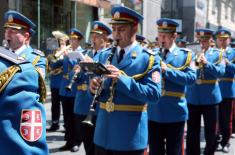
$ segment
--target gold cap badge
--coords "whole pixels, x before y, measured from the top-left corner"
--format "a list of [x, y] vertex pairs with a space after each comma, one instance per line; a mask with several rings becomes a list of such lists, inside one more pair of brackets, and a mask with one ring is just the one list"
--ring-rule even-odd
[[95, 24], [94, 27], [94, 29], [98, 29], [98, 24]]
[[202, 36], [204, 35], [204, 32], [202, 31], [200, 31], [199, 35]]
[[114, 17], [115, 19], [119, 19], [120, 17], [120, 11], [119, 13], [118, 11], [114, 13]]
[[13, 17], [14, 16], [10, 15], [8, 17], [8, 22], [13, 22]]
[[164, 21], [162, 24], [162, 27], [167, 27], [168, 26], [167, 22]]

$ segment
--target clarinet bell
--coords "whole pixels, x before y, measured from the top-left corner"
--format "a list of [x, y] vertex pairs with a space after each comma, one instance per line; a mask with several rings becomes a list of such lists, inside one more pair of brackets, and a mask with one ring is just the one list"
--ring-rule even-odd
[[94, 126], [93, 121], [93, 115], [89, 114], [88, 114], [84, 121], [82, 121], [82, 124], [85, 126], [89, 127], [93, 127]]
[[93, 127], [94, 125], [92, 121], [93, 117], [92, 115], [87, 115], [87, 116], [83, 122], [82, 120], [82, 123], [84, 126]]
[[67, 91], [71, 91], [72, 89], [72, 84], [70, 84], [65, 87], [65, 88]]
[[84, 126], [93, 127], [94, 125], [93, 121], [94, 121], [95, 110], [94, 109], [90, 109], [89, 113], [88, 114], [85, 119], [85, 120], [82, 121], [82, 123]]

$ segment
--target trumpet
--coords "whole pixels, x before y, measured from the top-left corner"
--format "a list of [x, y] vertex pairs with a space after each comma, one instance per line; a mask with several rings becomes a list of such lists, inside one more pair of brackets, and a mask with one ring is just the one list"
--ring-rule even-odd
[[[101, 93], [103, 88], [102, 87], [102, 83], [99, 88], [95, 91], [95, 95], [94, 96], [91, 104], [90, 107], [88, 114], [85, 119], [86, 120], [82, 121], [83, 125], [85, 125], [89, 127], [93, 127], [94, 125], [93, 120], [94, 122], [95, 107], [99, 97]], [[113, 46], [109, 55], [107, 59], [105, 64], [107, 64], [105, 65], [111, 64], [113, 57], [117, 49], [118, 43], [119, 45], [119, 40], [115, 40], [113, 43]], [[101, 74], [101, 78], [103, 79], [103, 77]]]
[[71, 49], [71, 45], [66, 46], [65, 48], [61, 49], [60, 48], [55, 51], [59, 51], [54, 54], [54, 58], [56, 59], [61, 58], [59, 57], [65, 53], [63, 52], [65, 52], [70, 49]]
[[201, 65], [201, 60], [202, 56], [204, 56], [205, 49], [204, 48], [201, 52], [196, 54], [195, 66], [200, 67]]

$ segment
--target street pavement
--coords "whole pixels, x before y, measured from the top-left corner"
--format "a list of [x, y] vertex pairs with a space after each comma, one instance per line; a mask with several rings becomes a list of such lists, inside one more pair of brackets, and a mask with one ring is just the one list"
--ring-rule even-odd
[[[57, 149], [65, 144], [65, 142], [63, 139], [64, 134], [63, 131], [64, 131], [63, 124], [63, 115], [61, 114], [60, 128], [61, 129], [56, 132], [47, 132], [47, 141], [49, 149], [50, 154], [53, 155], [65, 155], [72, 154], [81, 155], [85, 155], [85, 151], [83, 145], [81, 146], [79, 151], [75, 153], [69, 151], [65, 151], [61, 152]], [[45, 105], [47, 116], [47, 128], [49, 128], [51, 121], [51, 114], [50, 107], [51, 109], [50, 97], [50, 93], [49, 91]], [[214, 155], [235, 155], [235, 138], [234, 138], [229, 142], [231, 143], [230, 152], [228, 153], [224, 153], [220, 151], [216, 152], [216, 154]], [[205, 147], [205, 141], [204, 136], [205, 135], [201, 134], [201, 152], [203, 152], [203, 148]], [[203, 123], [202, 125], [202, 129], [201, 133], [203, 133]]]
[[[63, 119], [63, 115], [61, 113], [60, 122], [60, 129], [58, 131], [54, 132], [47, 132], [47, 142], [49, 149], [49, 151], [50, 155], [65, 155], [72, 154], [81, 155], [85, 155], [85, 151], [83, 145], [80, 147], [79, 151], [74, 153], [69, 151], [62, 151], [62, 152], [57, 149], [65, 144], [64, 137]], [[51, 108], [50, 95], [50, 91], [47, 96], [47, 99], [45, 104], [47, 121], [47, 128], [49, 128], [51, 123]]]

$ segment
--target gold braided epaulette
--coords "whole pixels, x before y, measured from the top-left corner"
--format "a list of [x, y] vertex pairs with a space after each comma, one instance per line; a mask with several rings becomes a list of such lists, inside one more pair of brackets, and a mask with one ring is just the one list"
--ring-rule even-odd
[[32, 63], [34, 67], [36, 64], [37, 64], [41, 57], [40, 56], [36, 56]]
[[[155, 60], [153, 55], [150, 55], [149, 59], [149, 63], [147, 68], [143, 73], [134, 75], [132, 76], [130, 76], [136, 80], [143, 78], [148, 72], [150, 70], [151, 70], [154, 64], [154, 60]], [[123, 71], [121, 71], [122, 75], [129, 76]]]
[[1, 93], [11, 80], [15, 74], [16, 73], [20, 70], [20, 67], [15, 65], [8, 67], [8, 69], [1, 73], [0, 76], [0, 93]]
[[43, 103], [46, 101], [46, 96], [47, 94], [45, 82], [39, 70], [38, 69], [37, 67], [36, 70], [38, 72], [39, 76], [39, 94], [40, 96], [39, 101]]
[[190, 64], [192, 60], [192, 52], [188, 52], [186, 61], [184, 65], [180, 67], [175, 67], [170, 64], [167, 64], [167, 68], [168, 67], [172, 69], [179, 70], [183, 70], [189, 66], [190, 66]]

